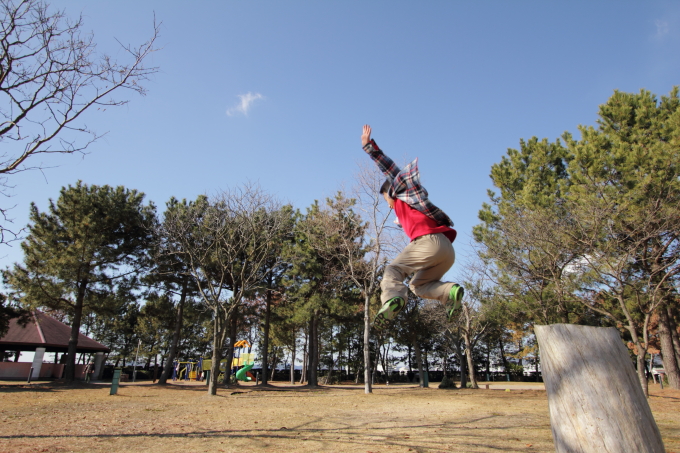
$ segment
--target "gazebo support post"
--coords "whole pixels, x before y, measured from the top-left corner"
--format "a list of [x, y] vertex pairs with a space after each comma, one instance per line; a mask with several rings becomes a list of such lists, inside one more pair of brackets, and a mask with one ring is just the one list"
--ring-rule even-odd
[[98, 352], [95, 354], [94, 365], [94, 371], [92, 379], [95, 380], [101, 380], [101, 375], [102, 375], [104, 359], [104, 353], [102, 352]]
[[33, 360], [32, 367], [33, 371], [31, 375], [32, 379], [37, 379], [40, 375], [41, 368], [43, 360], [44, 354], [46, 350], [45, 348], [36, 348], [35, 354]]

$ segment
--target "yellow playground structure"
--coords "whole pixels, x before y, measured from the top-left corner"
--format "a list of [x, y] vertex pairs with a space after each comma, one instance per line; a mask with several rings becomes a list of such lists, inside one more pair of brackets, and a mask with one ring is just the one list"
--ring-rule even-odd
[[[191, 360], [184, 362], [174, 361], [173, 377], [173, 381], [181, 380], [190, 381], [202, 381], [208, 377], [212, 364], [212, 359], [199, 358], [198, 360]], [[251, 347], [250, 343], [244, 339], [234, 344], [234, 357], [230, 369], [236, 371], [235, 375], [237, 380], [246, 381], [250, 381], [255, 378], [250, 371], [254, 365], [254, 354], [242, 352], [244, 350]], [[227, 358], [220, 361], [220, 375], [219, 379], [223, 378], [223, 374], [226, 370], [226, 366]]]

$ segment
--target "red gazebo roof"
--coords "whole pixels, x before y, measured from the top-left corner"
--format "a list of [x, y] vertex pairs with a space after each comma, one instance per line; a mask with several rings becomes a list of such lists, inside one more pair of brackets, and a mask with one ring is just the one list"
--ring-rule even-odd
[[[32, 313], [32, 318], [25, 327], [19, 324], [17, 319], [11, 319], [7, 334], [0, 339], [0, 349], [9, 350], [31, 351], [37, 348], [45, 348], [47, 352], [67, 352], [70, 335], [71, 327], [37, 310]], [[109, 348], [80, 333], [77, 346], [77, 352], [110, 352]]]

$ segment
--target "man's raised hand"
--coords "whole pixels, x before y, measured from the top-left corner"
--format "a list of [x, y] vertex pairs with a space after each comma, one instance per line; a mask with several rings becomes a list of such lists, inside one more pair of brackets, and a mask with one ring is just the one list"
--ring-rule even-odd
[[363, 132], [361, 137], [362, 141], [362, 146], [364, 146], [370, 142], [371, 138], [370, 139], [371, 133], [371, 127], [368, 125], [364, 125], [363, 128]]

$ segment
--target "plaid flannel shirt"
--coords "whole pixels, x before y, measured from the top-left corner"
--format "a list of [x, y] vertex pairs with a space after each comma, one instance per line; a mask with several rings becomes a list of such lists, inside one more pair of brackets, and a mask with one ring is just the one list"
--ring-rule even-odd
[[375, 141], [372, 140], [362, 148], [376, 163], [381, 171], [393, 181], [387, 194], [392, 198], [399, 199], [415, 209], [431, 218], [439, 225], [443, 225], [453, 227], [453, 222], [444, 212], [429, 201], [427, 191], [420, 183], [420, 179], [417, 161], [417, 158], [410, 163], [403, 169], [400, 170], [394, 162], [382, 152]]

